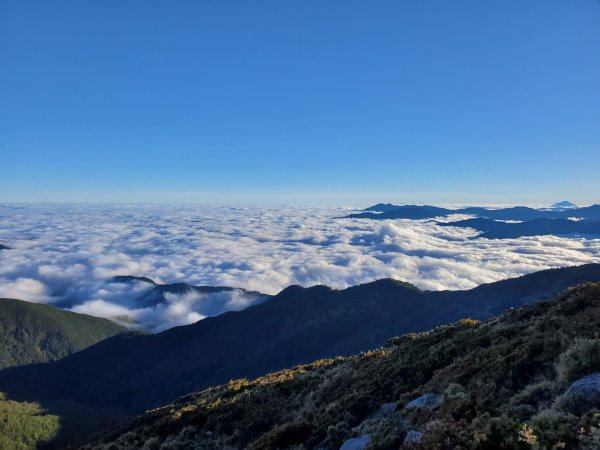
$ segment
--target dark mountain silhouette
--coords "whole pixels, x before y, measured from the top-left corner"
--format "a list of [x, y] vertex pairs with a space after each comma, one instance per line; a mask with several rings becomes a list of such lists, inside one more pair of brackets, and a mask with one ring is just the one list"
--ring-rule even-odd
[[363, 211], [380, 212], [385, 212], [403, 208], [417, 206], [415, 205], [403, 205], [405, 206], [396, 205], [389, 203], [379, 203], [377, 204], [364, 209]]
[[124, 332], [124, 328], [108, 320], [62, 310], [46, 305], [32, 303], [19, 300], [2, 298], [0, 302], [0, 368], [57, 360], [116, 334]]
[[424, 219], [438, 217], [444, 217], [453, 214], [469, 214], [485, 218], [496, 220], [513, 220], [526, 221], [544, 218], [549, 219], [567, 219], [573, 217], [581, 219], [600, 220], [600, 205], [594, 205], [587, 207], [568, 209], [536, 209], [524, 206], [520, 206], [498, 209], [492, 209], [480, 207], [470, 207], [458, 209], [453, 209], [443, 208], [427, 205], [422, 206], [410, 205], [399, 206], [395, 209], [388, 209], [384, 212], [378, 213], [368, 212], [368, 209], [364, 212], [348, 215], [347, 218], [365, 218], [377, 220], [390, 219]]
[[[233, 299], [235, 304], [232, 309], [238, 310], [249, 304], [258, 304], [269, 300], [272, 296], [255, 291], [251, 291], [240, 288], [236, 288], [221, 286], [196, 286], [184, 283], [159, 284], [147, 277], [129, 276], [115, 276], [106, 283], [137, 284], [147, 285], [147, 288], [140, 291], [136, 289], [136, 294], [126, 300], [130, 308], [152, 308], [168, 302], [167, 295], [182, 296], [189, 295], [198, 297], [196, 301], [203, 316], [215, 316], [232, 308], [225, 305], [230, 305]], [[129, 327], [141, 326], [130, 317], [124, 316], [110, 318]], [[145, 322], [143, 326], [146, 331], [155, 331], [162, 324]], [[64, 307], [73, 307], [73, 301], [66, 300], [59, 306]], [[238, 299], [244, 301], [236, 303]]]
[[10, 248], [4, 245], [0, 244], [0, 250], [9, 250]]
[[149, 412], [81, 446], [85, 450], [137, 448], [210, 449], [232, 448], [253, 450], [302, 448], [311, 449], [529, 449], [598, 449], [598, 418], [600, 367], [598, 329], [600, 314], [600, 284], [589, 283], [571, 290], [553, 301], [515, 309], [484, 323], [468, 319], [424, 333], [393, 338], [382, 348], [350, 357], [316, 361], [252, 380], [242, 379], [182, 398], [173, 404]]
[[223, 286], [197, 286], [184, 283], [158, 284], [151, 279], [146, 277], [128, 276], [117, 276], [112, 278], [111, 282], [122, 283], [128, 283], [138, 281], [145, 282], [152, 286], [149, 290], [144, 293], [134, 300], [134, 303], [140, 307], [147, 307], [166, 302], [165, 294], [185, 295], [186, 294], [212, 294], [232, 292], [236, 291], [241, 293], [246, 296], [256, 297], [258, 301], [266, 301], [272, 296], [255, 291], [250, 291], [240, 288], [235, 288]]
[[416, 205], [403, 205], [405, 206], [400, 206], [396, 209], [388, 209], [387, 211], [379, 213], [365, 212], [347, 215], [346, 218], [364, 218], [380, 220], [381, 219], [422, 219], [445, 216], [458, 213], [453, 210], [427, 205], [420, 206]]
[[581, 207], [576, 209], [572, 209], [566, 210], [562, 212], [562, 217], [557, 218], [567, 218], [574, 217], [584, 219], [600, 219], [600, 204], [595, 204], [597, 205], [593, 205], [586, 207]]
[[475, 229], [482, 232], [477, 238], [499, 239], [510, 238], [515, 238], [523, 236], [556, 235], [577, 234], [600, 235], [600, 221], [575, 221], [564, 219], [538, 219], [524, 222], [512, 223], [497, 221], [481, 218], [445, 223], [439, 223], [439, 225], [446, 226], [466, 227]]
[[140, 281], [154, 285], [158, 285], [155, 281], [147, 277], [142, 276], [122, 275], [117, 275], [119, 276], [115, 276], [108, 282], [121, 283], [129, 283], [133, 282]]
[[288, 287], [268, 302], [237, 312], [230, 312], [186, 326], [174, 328], [155, 335], [127, 333], [113, 337], [54, 363], [0, 370], [0, 390], [23, 400], [36, 400], [47, 406], [68, 402], [114, 413], [130, 414], [171, 401], [179, 396], [236, 378], [260, 376], [271, 371], [336, 355], [347, 355], [383, 345], [390, 337], [405, 333], [425, 330], [466, 317], [485, 319], [512, 307], [549, 299], [568, 288], [589, 281], [600, 281], [600, 264], [591, 264], [575, 267], [547, 270], [516, 278], [483, 285], [467, 291], [422, 291], [409, 284], [386, 279], [341, 290], [334, 290], [324, 286], [305, 288], [294, 286]]

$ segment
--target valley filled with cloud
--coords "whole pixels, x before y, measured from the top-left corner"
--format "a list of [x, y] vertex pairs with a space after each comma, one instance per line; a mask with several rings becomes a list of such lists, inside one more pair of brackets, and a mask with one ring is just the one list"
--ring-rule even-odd
[[[0, 251], [0, 296], [51, 304], [78, 312], [116, 319], [130, 326], [156, 331], [189, 323], [230, 310], [239, 310], [268, 299], [251, 291], [272, 295], [291, 284], [307, 286], [318, 284], [341, 288], [387, 277], [410, 282], [424, 290], [463, 289], [538, 270], [600, 261], [600, 240], [577, 237], [541, 236], [499, 240], [473, 239], [478, 233], [473, 229], [441, 226], [430, 220], [376, 220], [340, 218], [354, 210], [337, 208], [297, 207], [259, 208], [211, 207], [207, 206], [1, 205], [0, 210], [0, 243], [10, 249]], [[113, 278], [122, 275], [145, 276], [157, 283], [182, 283], [240, 288], [228, 291], [167, 293], [160, 302], [139, 303], [155, 285], [143, 279], [117, 283]], [[455, 216], [443, 220], [457, 220], [468, 216]]]

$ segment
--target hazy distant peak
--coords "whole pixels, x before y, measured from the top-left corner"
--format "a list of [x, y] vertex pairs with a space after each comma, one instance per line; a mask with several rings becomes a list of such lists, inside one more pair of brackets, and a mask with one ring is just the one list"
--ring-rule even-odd
[[557, 209], [555, 208], [566, 209], [571, 209], [578, 208], [579, 206], [569, 201], [561, 201], [559, 202], [555, 203], [550, 207]]

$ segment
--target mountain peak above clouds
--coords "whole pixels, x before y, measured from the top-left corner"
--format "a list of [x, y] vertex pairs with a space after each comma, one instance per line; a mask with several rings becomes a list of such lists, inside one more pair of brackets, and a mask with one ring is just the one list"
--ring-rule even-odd
[[155, 281], [147, 277], [142, 276], [124, 275], [117, 275], [110, 279], [107, 283], [127, 283], [142, 282], [154, 285], [158, 285]]
[[128, 328], [156, 332], [175, 326], [185, 325], [229, 311], [238, 311], [247, 307], [267, 301], [272, 297], [261, 292], [223, 286], [197, 286], [183, 282], [160, 284], [148, 277], [124, 275], [111, 278], [105, 282], [97, 292], [104, 297], [86, 300], [70, 308], [72, 311], [109, 319]]
[[552, 204], [551, 207], [553, 209], [572, 209], [579, 208], [579, 206], [572, 202], [568, 201], [562, 201]]

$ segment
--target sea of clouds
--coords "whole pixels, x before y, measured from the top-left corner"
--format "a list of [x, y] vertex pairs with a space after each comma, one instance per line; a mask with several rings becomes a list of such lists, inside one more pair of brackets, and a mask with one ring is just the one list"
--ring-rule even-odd
[[296, 207], [132, 206], [120, 205], [0, 205], [0, 243], [11, 248], [0, 252], [0, 296], [50, 304], [101, 317], [118, 318], [135, 326], [158, 330], [189, 323], [230, 310], [239, 310], [266, 299], [237, 289], [228, 293], [168, 295], [162, 304], [141, 307], [136, 301], [153, 286], [147, 282], [113, 283], [112, 278], [118, 275], [146, 276], [159, 283], [184, 282], [195, 285], [227, 286], [274, 294], [292, 283], [307, 286], [322, 284], [340, 288], [386, 277], [407, 281], [423, 289], [467, 289], [478, 285], [543, 269], [600, 261], [600, 239], [547, 236], [500, 240], [474, 239], [475, 230], [439, 226], [434, 221], [342, 219], [350, 210], [340, 208]]

